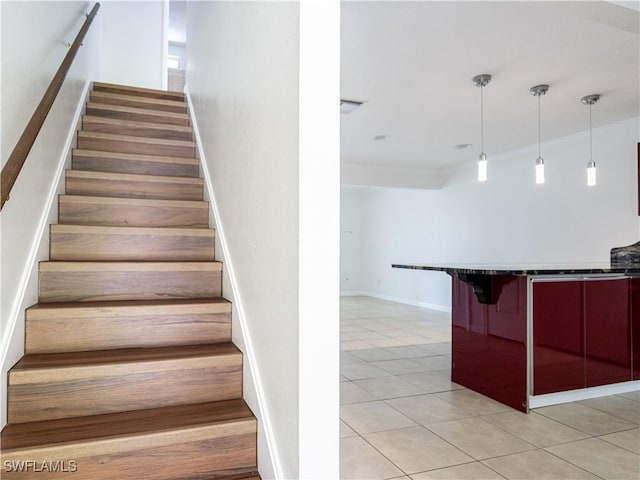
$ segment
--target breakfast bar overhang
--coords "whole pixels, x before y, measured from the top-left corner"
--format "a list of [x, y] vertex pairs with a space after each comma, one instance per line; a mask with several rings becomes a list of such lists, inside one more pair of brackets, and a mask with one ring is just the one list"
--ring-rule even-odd
[[507, 266], [483, 265], [419, 265], [393, 264], [393, 268], [447, 272], [452, 277], [452, 381], [524, 412], [532, 408], [640, 389], [640, 266], [583, 265]]

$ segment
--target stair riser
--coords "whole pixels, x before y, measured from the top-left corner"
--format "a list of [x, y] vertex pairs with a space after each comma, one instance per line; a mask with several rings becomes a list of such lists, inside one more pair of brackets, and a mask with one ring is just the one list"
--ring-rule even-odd
[[226, 342], [231, 340], [231, 312], [223, 313], [177, 314], [173, 315], [151, 314], [110, 315], [106, 312], [100, 312], [94, 316], [75, 317], [71, 314], [67, 316], [59, 316], [54, 319], [46, 318], [33, 318], [27, 311], [25, 353], [49, 353], [126, 348], [149, 348]]
[[177, 206], [173, 207], [165, 206], [141, 205], [115, 204], [111, 205], [99, 203], [84, 203], [80, 201], [68, 202], [61, 201], [59, 205], [59, 223], [65, 224], [82, 225], [127, 226], [158, 227], [208, 227], [208, 212], [206, 208], [197, 208]]
[[145, 98], [156, 98], [160, 99], [184, 101], [184, 94], [180, 94], [176, 92], [171, 92], [137, 88], [129, 88], [120, 86], [105, 84], [94, 83], [93, 87], [93, 91], [97, 91], [109, 93], [122, 94], [144, 97]]
[[143, 143], [131, 142], [123, 140], [117, 140], [94, 138], [88, 138], [79, 136], [77, 141], [79, 149], [95, 150], [111, 152], [151, 155], [191, 158], [195, 158], [195, 148], [188, 146], [154, 144], [153, 142]]
[[124, 112], [108, 109], [98, 108], [88, 105], [86, 109], [86, 115], [98, 116], [117, 119], [156, 123], [160, 124], [188, 126], [189, 122], [188, 118], [176, 117], [168, 116], [161, 113], [151, 111], [145, 112]]
[[106, 365], [90, 377], [61, 381], [49, 380], [45, 383], [15, 384], [17, 375], [14, 371], [10, 373], [8, 414], [12, 423], [18, 423], [101, 414], [240, 398], [242, 394], [242, 355], [235, 355], [233, 361], [222, 362], [216, 357], [201, 360], [198, 367], [180, 366], [181, 361], [166, 362], [171, 364], [171, 371], [139, 371], [139, 365], [131, 365], [136, 370], [129, 374], [113, 375], [111, 365]]
[[129, 198], [181, 200], [203, 200], [203, 184], [170, 183], [166, 182], [152, 182], [123, 180], [115, 181], [108, 179], [81, 178], [66, 176], [66, 193], [72, 195]]
[[160, 129], [144, 127], [112, 124], [106, 123], [92, 122], [84, 121], [82, 130], [86, 132], [91, 132], [104, 133], [162, 139], [175, 140], [185, 140], [190, 141], [194, 138], [192, 132], [188, 131], [176, 131], [169, 129]]
[[[240, 474], [257, 470], [256, 433], [246, 433], [198, 441], [145, 449], [134, 449], [125, 453], [104, 453], [98, 446], [91, 456], [80, 456], [74, 453], [63, 459], [68, 468], [70, 460], [75, 460], [77, 470], [73, 473], [45, 473], [47, 479], [65, 479], [72, 478], [80, 480], [111, 480], [124, 477], [122, 472], [126, 472], [126, 478], [142, 480], [152, 480], [156, 479], [171, 480], [217, 478], [222, 475]], [[24, 473], [7, 473], [3, 471], [2, 478], [21, 480], [33, 480], [35, 476], [44, 474]], [[51, 454], [30, 454], [27, 459], [37, 461], [40, 465], [45, 461], [51, 461]], [[16, 459], [16, 455], [2, 457], [2, 466], [7, 458]]]
[[40, 303], [53, 302], [92, 301], [159, 299], [183, 298], [208, 298], [221, 296], [221, 271], [136, 272], [124, 271], [63, 272], [41, 271], [39, 277], [40, 291]]
[[182, 235], [146, 235], [71, 233], [57, 233], [51, 232], [50, 255], [51, 260], [86, 261], [214, 261], [214, 237]]
[[169, 176], [199, 177], [199, 168], [197, 164], [188, 164], [161, 162], [120, 159], [115, 155], [112, 157], [94, 157], [73, 153], [73, 169], [117, 173]]
[[[143, 108], [151, 110], [172, 112], [175, 113], [187, 113], [187, 109], [186, 104], [178, 105], [169, 105], [161, 103], [140, 101], [140, 99], [136, 99], [134, 95], [127, 98], [109, 98], [111, 97], [101, 95], [100, 92], [91, 92], [90, 97], [91, 101], [102, 104], [117, 105], [138, 108]], [[125, 92], [122, 92], [121, 95], [129, 95]]]

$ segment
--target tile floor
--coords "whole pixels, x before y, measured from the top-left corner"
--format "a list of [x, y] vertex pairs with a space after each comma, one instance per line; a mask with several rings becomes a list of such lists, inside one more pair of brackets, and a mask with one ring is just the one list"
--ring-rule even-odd
[[448, 314], [364, 297], [342, 297], [341, 305], [341, 479], [379, 479], [416, 480], [439, 479], [639, 479], [640, 475], [640, 392], [619, 395], [536, 409], [527, 416], [450, 381], [450, 319]]

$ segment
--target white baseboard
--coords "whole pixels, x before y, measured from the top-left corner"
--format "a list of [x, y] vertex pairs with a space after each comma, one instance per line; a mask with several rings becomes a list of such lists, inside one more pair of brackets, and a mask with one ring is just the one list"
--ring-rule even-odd
[[341, 292], [340, 296], [366, 296], [396, 303], [399, 303], [428, 309], [447, 313], [451, 313], [451, 307], [442, 305], [416, 301], [409, 299], [376, 293], [377, 292], [363, 291], [356, 291], [352, 292]]
[[[72, 123], [59, 158], [55, 173], [50, 186], [43, 211], [38, 221], [37, 228], [20, 277], [15, 297], [9, 314], [8, 323], [0, 345], [0, 366], [5, 366], [18, 321], [22, 317], [20, 313], [25, 307], [25, 296], [34, 267], [37, 260], [37, 255], [43, 239], [46, 234], [52, 207], [57, 197], [58, 187], [70, 152], [76, 135], [77, 128], [84, 110], [91, 82], [87, 80], [83, 88], [82, 94], [73, 116]], [[6, 379], [1, 379], [4, 384]]]
[[191, 96], [187, 84], [184, 91], [189, 107], [189, 111], [205, 184], [209, 198], [216, 229], [216, 236], [219, 241], [224, 261], [224, 269], [228, 277], [230, 289], [233, 293], [233, 301], [236, 312], [236, 319], [240, 327], [242, 337], [245, 347], [243, 354], [243, 361], [247, 363], [255, 392], [258, 405], [258, 415], [262, 424], [274, 478], [283, 478], [282, 469], [278, 447], [275, 438], [270, 413], [267, 407], [266, 398], [262, 385], [260, 370], [255, 356], [250, 329], [248, 327], [241, 293], [238, 287], [233, 262], [229, 255], [224, 226], [221, 219], [211, 179], [206, 161], [206, 157], [202, 147], [202, 143], [197, 121], [194, 115], [194, 110]]
[[529, 408], [536, 408], [553, 405], [589, 399], [618, 394], [636, 391], [640, 391], [640, 381], [630, 381], [615, 384], [592, 387], [564, 392], [546, 394], [542, 395], [530, 396], [528, 400]]

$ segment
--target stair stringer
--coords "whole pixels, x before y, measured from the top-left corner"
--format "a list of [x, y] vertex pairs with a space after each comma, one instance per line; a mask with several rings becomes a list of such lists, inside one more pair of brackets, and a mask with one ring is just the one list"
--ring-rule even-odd
[[[223, 296], [232, 302], [232, 332], [240, 332], [240, 342], [233, 341], [243, 354], [243, 385], [244, 399], [251, 409], [258, 421], [257, 439], [258, 443], [258, 467], [262, 478], [284, 478], [280, 458], [279, 449], [273, 431], [272, 423], [261, 378], [260, 368], [255, 357], [251, 332], [247, 324], [243, 301], [236, 277], [233, 263], [228, 250], [224, 227], [220, 215], [210, 174], [208, 169], [197, 120], [194, 115], [194, 110], [191, 96], [187, 86], [185, 90], [185, 98], [188, 104], [188, 111], [196, 143], [196, 157], [199, 161], [201, 174], [205, 184], [204, 195], [204, 200], [209, 202], [209, 225], [216, 230], [215, 243], [215, 260], [223, 263]], [[265, 449], [268, 451], [269, 464], [260, 463], [260, 452]]]
[[49, 225], [58, 223], [58, 195], [65, 192], [65, 182], [64, 171], [71, 166], [71, 152], [76, 143], [77, 133], [81, 126], [82, 118], [92, 85], [92, 81], [87, 80], [82, 88], [82, 92], [79, 97], [76, 109], [73, 115], [63, 147], [58, 158], [55, 173], [51, 181], [45, 204], [20, 278], [18, 280], [19, 284], [8, 315], [0, 344], [0, 431], [7, 423], [7, 383], [8, 371], [24, 356], [25, 334], [25, 310], [30, 306], [38, 302], [38, 283], [39, 279], [38, 262], [49, 260]]

